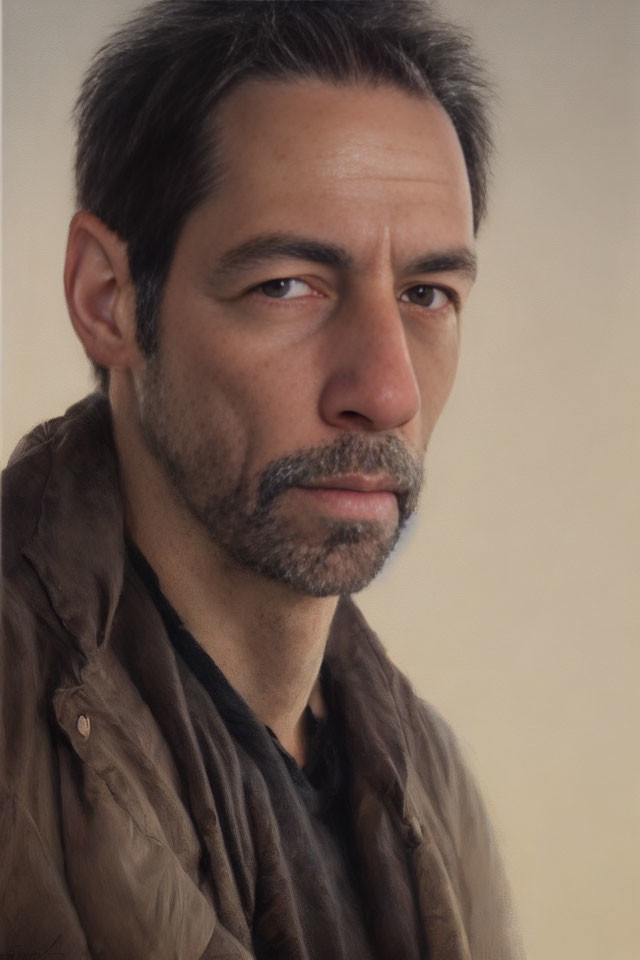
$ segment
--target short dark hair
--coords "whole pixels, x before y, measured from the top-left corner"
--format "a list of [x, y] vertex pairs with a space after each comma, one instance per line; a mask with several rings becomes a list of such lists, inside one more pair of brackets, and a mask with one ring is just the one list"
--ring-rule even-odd
[[[136, 290], [137, 338], [143, 353], [152, 354], [157, 344], [157, 312], [175, 246], [185, 219], [212, 189], [216, 176], [214, 112], [223, 97], [244, 80], [259, 78], [286, 80], [315, 77], [335, 83], [366, 82], [390, 84], [438, 100], [455, 126], [464, 156], [471, 190], [475, 230], [484, 216], [491, 145], [488, 88], [483, 69], [467, 36], [435, 13], [430, 0], [159, 0], [145, 7], [98, 50], [83, 83], [74, 114], [77, 125], [76, 180], [77, 204], [97, 216], [127, 244], [130, 272]], [[103, 390], [108, 382], [108, 371], [96, 367]]]

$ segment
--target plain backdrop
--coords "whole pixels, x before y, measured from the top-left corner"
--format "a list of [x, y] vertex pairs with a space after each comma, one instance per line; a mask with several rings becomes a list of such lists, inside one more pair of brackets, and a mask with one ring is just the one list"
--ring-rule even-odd
[[[422, 515], [378, 582], [361, 596], [361, 603], [397, 663], [410, 675], [417, 689], [451, 721], [482, 787], [504, 851], [530, 957], [548, 960], [637, 960], [640, 937], [640, 839], [639, 682], [640, 426], [638, 277], [640, 272], [640, 162], [639, 15], [636, 0], [447, 0], [442, 7], [474, 33], [500, 89], [497, 156], [490, 218], [480, 237], [480, 277], [465, 318], [463, 355], [457, 387], [431, 446]], [[4, 0], [4, 229], [3, 425], [5, 458], [21, 434], [41, 419], [58, 414], [91, 387], [87, 364], [67, 321], [60, 277], [71, 202], [72, 104], [87, 59], [109, 30], [136, 5], [128, 0]]]

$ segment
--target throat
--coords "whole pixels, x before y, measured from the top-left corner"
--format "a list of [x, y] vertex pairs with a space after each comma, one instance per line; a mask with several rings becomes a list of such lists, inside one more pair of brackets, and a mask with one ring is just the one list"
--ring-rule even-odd
[[337, 598], [316, 598], [300, 595], [282, 585], [243, 571], [231, 573], [224, 565], [201, 566], [178, 554], [179, 562], [168, 550], [157, 551], [151, 543], [152, 557], [131, 544], [130, 553], [137, 566], [147, 565], [147, 579], [155, 580], [157, 591], [173, 611], [178, 624], [184, 628], [220, 670], [230, 685], [301, 767], [307, 761], [308, 733], [305, 713], [307, 706], [318, 719], [325, 717], [326, 709], [319, 677], [330, 627], [337, 604]]

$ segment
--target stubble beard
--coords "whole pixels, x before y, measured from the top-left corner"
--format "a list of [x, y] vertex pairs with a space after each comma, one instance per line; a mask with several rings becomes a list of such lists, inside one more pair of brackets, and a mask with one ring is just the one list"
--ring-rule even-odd
[[[188, 414], [175, 403], [155, 361], [148, 364], [140, 406], [140, 422], [145, 442], [175, 490], [178, 498], [205, 529], [212, 542], [240, 567], [289, 586], [307, 596], [322, 597], [355, 593], [365, 588], [378, 573], [393, 550], [409, 517], [416, 510], [423, 479], [422, 459], [414, 457], [395, 435], [373, 436], [364, 433], [346, 432], [327, 445], [298, 450], [271, 462], [256, 478], [250, 478], [237, 466], [234, 470], [233, 440], [221, 430], [215, 435], [199, 421], [195, 410]], [[318, 518], [313, 533], [300, 529], [286, 507], [287, 491], [352, 474], [383, 474], [393, 479], [397, 502], [397, 521], [392, 529], [379, 521], [345, 521]]]

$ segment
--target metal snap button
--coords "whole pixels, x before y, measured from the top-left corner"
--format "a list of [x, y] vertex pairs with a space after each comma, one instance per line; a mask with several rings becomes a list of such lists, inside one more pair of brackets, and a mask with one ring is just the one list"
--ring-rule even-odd
[[85, 715], [80, 715], [77, 720], [76, 726], [79, 734], [85, 739], [89, 737], [90, 733], [90, 728], [91, 726], [89, 717]]

